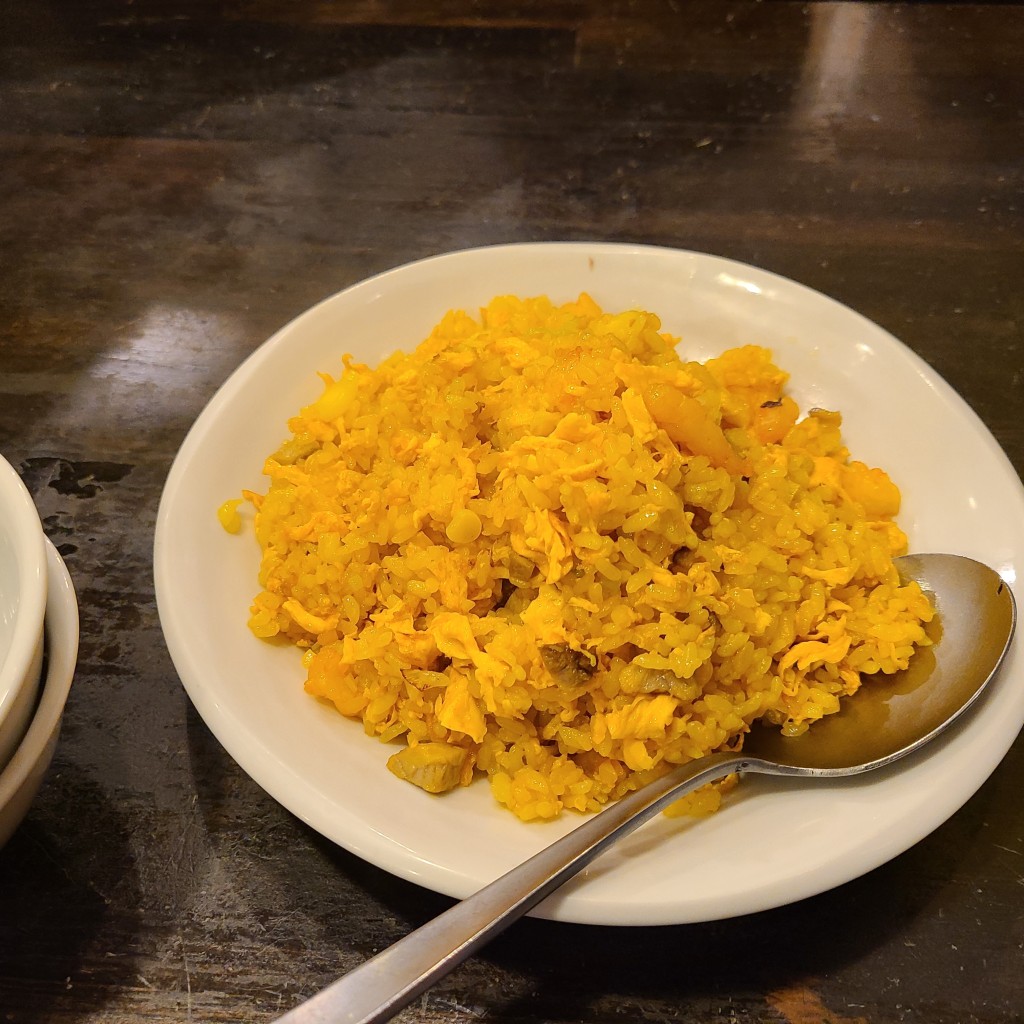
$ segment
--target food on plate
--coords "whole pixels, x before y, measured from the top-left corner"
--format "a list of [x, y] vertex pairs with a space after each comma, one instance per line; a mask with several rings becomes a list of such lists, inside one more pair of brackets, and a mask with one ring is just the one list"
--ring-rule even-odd
[[[885, 473], [849, 457], [837, 411], [800, 411], [769, 351], [750, 343], [702, 363], [685, 360], [652, 312], [605, 313], [585, 294], [573, 303], [499, 296], [475, 317], [451, 310], [413, 352], [397, 352], [372, 369], [346, 356], [339, 377], [323, 374], [322, 394], [289, 421], [290, 435], [266, 461], [267, 492], [246, 492], [262, 557], [249, 624], [255, 636], [302, 647], [307, 691], [363, 723], [366, 733], [397, 746], [387, 765], [396, 776], [437, 794], [486, 776], [498, 801], [526, 821], [594, 810], [676, 765], [720, 749], [739, 749], [751, 722], [762, 718], [795, 735], [836, 710], [871, 674], [899, 671], [922, 644], [933, 609], [916, 584], [901, 584], [892, 562], [907, 542], [895, 521], [901, 494]], [[704, 813], [716, 809], [728, 779], [682, 799], [673, 813]], [[226, 529], [243, 528], [237, 499], [219, 510]]]

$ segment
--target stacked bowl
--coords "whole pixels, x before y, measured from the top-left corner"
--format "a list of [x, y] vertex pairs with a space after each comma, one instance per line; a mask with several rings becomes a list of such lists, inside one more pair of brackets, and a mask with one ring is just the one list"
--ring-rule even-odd
[[0, 457], [0, 845], [4, 844], [24, 818], [52, 759], [77, 659], [79, 622], [77, 603], [71, 580], [60, 556], [44, 534], [36, 508], [19, 476], [6, 460]]

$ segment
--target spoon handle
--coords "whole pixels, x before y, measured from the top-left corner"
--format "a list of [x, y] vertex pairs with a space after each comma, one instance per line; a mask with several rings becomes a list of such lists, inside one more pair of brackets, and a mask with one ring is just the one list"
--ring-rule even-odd
[[736, 754], [714, 754], [682, 766], [614, 803], [541, 851], [372, 958], [280, 1018], [277, 1024], [371, 1024], [386, 1021], [493, 937], [530, 910], [609, 847], [673, 801], [705, 784], [747, 766], [750, 760]]

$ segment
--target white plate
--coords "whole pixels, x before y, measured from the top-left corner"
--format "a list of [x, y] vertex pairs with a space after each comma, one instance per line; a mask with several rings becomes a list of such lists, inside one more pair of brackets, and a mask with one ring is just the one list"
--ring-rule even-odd
[[[548, 825], [525, 825], [495, 804], [485, 781], [437, 799], [395, 778], [384, 767], [390, 748], [364, 737], [361, 728], [305, 695], [298, 652], [257, 642], [246, 629], [247, 608], [256, 590], [257, 549], [251, 535], [230, 536], [217, 524], [216, 507], [245, 487], [263, 490], [262, 462], [286, 436], [286, 419], [323, 390], [315, 371], [337, 373], [345, 350], [371, 363], [396, 349], [414, 347], [449, 307], [475, 310], [496, 294], [547, 295], [564, 302], [586, 289], [608, 311], [640, 306], [660, 314], [665, 329], [680, 336], [686, 356], [703, 359], [739, 343], [767, 344], [792, 376], [790, 391], [803, 407], [839, 408], [854, 457], [886, 467], [904, 492], [902, 521], [914, 550], [944, 550], [973, 556], [997, 568], [1018, 595], [1024, 550], [1024, 490], [1007, 459], [979, 419], [927, 365], [877, 325], [814, 291], [761, 270], [708, 255], [649, 247], [582, 243], [506, 246], [455, 253], [404, 266], [351, 287], [303, 314], [258, 349], [220, 389], [189, 433], [169, 475], [157, 519], [155, 567], [159, 612], [173, 661], [197, 710], [230, 754], [271, 795], [318, 831], [371, 863], [431, 889], [463, 898], [574, 826], [574, 815]], [[843, 883], [894, 857], [933, 830], [966, 801], [1002, 759], [1024, 721], [1024, 683], [1018, 642], [989, 697], [965, 725], [923, 757], [858, 783], [777, 786], [751, 779], [718, 815], [694, 824], [661, 818], [624, 841], [535, 911], [536, 915], [576, 922], [637, 925], [711, 920], [785, 904]]]

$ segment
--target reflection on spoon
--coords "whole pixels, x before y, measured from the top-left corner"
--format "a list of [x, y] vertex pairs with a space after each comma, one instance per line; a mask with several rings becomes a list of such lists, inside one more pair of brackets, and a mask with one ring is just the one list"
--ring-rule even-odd
[[922, 748], [973, 705], [995, 673], [1012, 638], [1017, 613], [1011, 590], [991, 568], [959, 555], [931, 554], [902, 557], [896, 563], [903, 578], [916, 580], [935, 603], [941, 628], [934, 646], [916, 654], [907, 672], [871, 681], [836, 714], [828, 716], [797, 738], [784, 738], [777, 729], [756, 728], [747, 736], [742, 753], [719, 753], [685, 764], [596, 814], [555, 843], [387, 949], [279, 1019], [279, 1024], [371, 1024], [389, 1019], [496, 934], [530, 910], [611, 845], [671, 803], [702, 785], [737, 771], [823, 780], [855, 775], [881, 767]]

